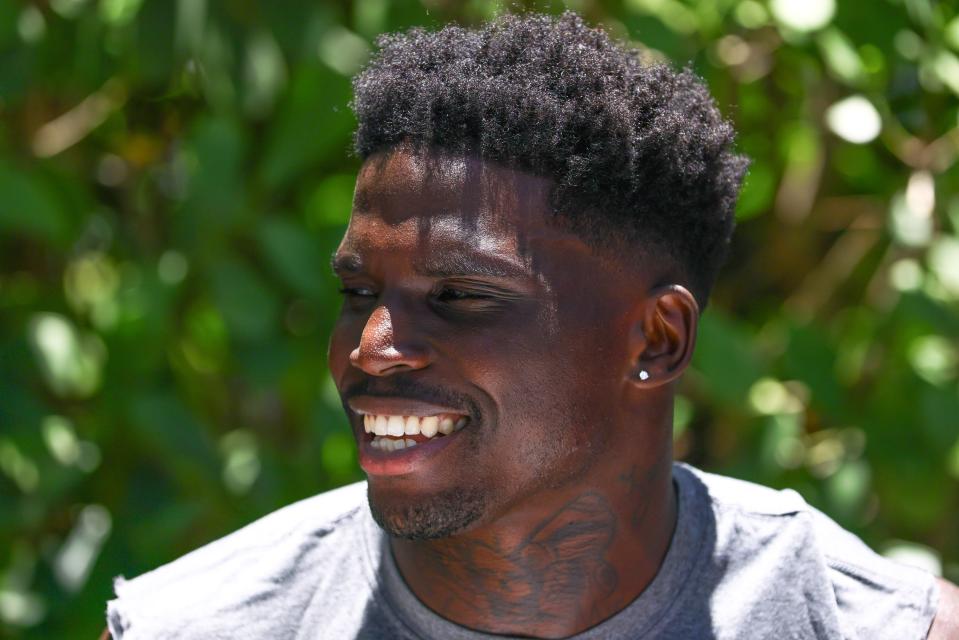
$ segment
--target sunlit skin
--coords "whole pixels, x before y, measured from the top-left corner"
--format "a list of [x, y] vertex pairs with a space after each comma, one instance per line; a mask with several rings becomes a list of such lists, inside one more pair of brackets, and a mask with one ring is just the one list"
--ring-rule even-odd
[[[352, 220], [333, 261], [347, 296], [330, 345], [330, 366], [360, 447], [360, 462], [368, 474], [371, 504], [400, 529], [411, 509], [443, 503], [443, 496], [482, 495], [480, 514], [463, 530], [434, 541], [392, 538], [392, 549], [402, 576], [421, 601], [442, 616], [464, 626], [488, 632], [539, 637], [562, 637], [590, 628], [627, 606], [653, 580], [675, 528], [676, 505], [671, 480], [672, 384], [689, 363], [699, 311], [691, 294], [675, 282], [669, 263], [648, 257], [626, 262], [593, 250], [578, 236], [549, 219], [549, 180], [470, 157], [398, 149], [371, 157], [359, 171]], [[469, 416], [469, 423], [440, 446], [424, 445], [392, 456], [371, 450], [357, 409], [380, 412], [413, 410], [437, 405]]]

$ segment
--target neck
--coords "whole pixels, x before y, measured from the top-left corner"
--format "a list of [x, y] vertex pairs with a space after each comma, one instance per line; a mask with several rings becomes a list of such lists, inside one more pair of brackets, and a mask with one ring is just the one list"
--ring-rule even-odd
[[676, 518], [676, 502], [671, 480], [671, 455], [663, 455], [644, 461], [650, 450], [617, 464], [605, 465], [599, 476], [574, 483], [571, 487], [546, 491], [514, 508], [491, 523], [448, 538], [424, 541], [392, 539], [392, 549], [400, 572], [416, 596], [431, 610], [456, 623], [482, 632], [544, 638], [566, 637], [587, 629], [618, 613], [641, 593], [655, 577], [671, 540]]

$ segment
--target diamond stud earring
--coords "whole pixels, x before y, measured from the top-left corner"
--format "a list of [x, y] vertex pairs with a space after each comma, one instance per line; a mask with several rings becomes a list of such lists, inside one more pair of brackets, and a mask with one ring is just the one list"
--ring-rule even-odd
[[650, 375], [646, 370], [641, 370], [639, 373], [639, 378], [644, 381], [649, 379]]

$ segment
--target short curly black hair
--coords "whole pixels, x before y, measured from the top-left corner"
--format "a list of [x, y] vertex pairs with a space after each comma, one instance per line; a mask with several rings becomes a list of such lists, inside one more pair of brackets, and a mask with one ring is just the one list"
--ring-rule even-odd
[[668, 255], [703, 308], [723, 260], [734, 228], [734, 208], [748, 160], [733, 152], [734, 129], [724, 121], [706, 87], [689, 69], [677, 73], [664, 64], [644, 64], [638, 51], [613, 42], [603, 30], [588, 27], [578, 15], [568, 12], [558, 17], [535, 14], [505, 15], [474, 31], [451, 25], [432, 33], [419, 28], [380, 37], [371, 63], [353, 79], [353, 108], [358, 120], [354, 149], [362, 159], [401, 144], [471, 154], [554, 180], [550, 204], [557, 218], [591, 243]]

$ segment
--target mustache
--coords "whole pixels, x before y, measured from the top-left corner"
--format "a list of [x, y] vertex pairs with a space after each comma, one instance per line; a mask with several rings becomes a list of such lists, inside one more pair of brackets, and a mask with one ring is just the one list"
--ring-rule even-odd
[[458, 408], [466, 409], [470, 414], [475, 416], [479, 414], [478, 405], [468, 396], [442, 387], [428, 386], [404, 376], [390, 376], [386, 379], [365, 378], [345, 388], [341, 393], [341, 399], [344, 404], [354, 397], [359, 396], [384, 397], [395, 397]]

